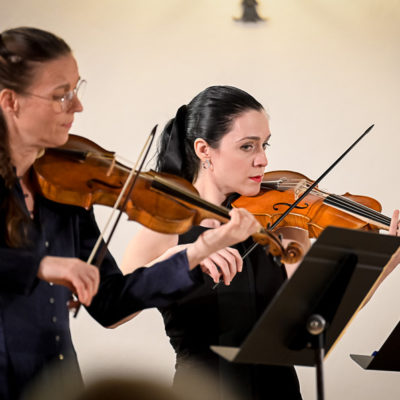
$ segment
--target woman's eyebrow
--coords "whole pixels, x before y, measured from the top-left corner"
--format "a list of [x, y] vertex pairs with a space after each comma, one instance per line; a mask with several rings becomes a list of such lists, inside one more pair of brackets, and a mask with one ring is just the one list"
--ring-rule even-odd
[[[66, 90], [70, 89], [71, 85], [69, 83], [66, 83], [62, 84], [54, 88], [54, 90], [61, 89], [66, 89]], [[79, 77], [77, 83], [81, 80], [81, 77]]]
[[[254, 140], [259, 141], [262, 139], [258, 136], [247, 136], [237, 140], [237, 142], [239, 142], [247, 140]], [[271, 135], [271, 133], [266, 139], [267, 142], [270, 139]]]

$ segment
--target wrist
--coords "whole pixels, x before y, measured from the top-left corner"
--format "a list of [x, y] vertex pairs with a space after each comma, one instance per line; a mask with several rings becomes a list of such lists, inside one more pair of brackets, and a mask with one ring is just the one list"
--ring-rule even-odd
[[207, 230], [200, 235], [195, 242], [191, 243], [187, 248], [187, 254], [189, 265], [189, 269], [192, 269], [211, 254], [229, 245], [229, 243], [224, 243], [224, 235], [221, 226], [221, 228]]
[[188, 260], [189, 270], [191, 270], [195, 268], [207, 255], [203, 256], [204, 252], [203, 246], [199, 243], [199, 239], [196, 240], [196, 241], [188, 245], [186, 251], [186, 255]]

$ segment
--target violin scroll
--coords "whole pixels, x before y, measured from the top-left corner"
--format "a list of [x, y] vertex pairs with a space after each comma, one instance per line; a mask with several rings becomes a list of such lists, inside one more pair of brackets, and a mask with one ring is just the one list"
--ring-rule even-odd
[[268, 251], [274, 256], [280, 257], [283, 263], [292, 264], [300, 261], [304, 254], [304, 250], [300, 244], [291, 240], [285, 248], [279, 238], [275, 233], [262, 229], [257, 234], [252, 235], [253, 239], [258, 243], [264, 246], [269, 246]]

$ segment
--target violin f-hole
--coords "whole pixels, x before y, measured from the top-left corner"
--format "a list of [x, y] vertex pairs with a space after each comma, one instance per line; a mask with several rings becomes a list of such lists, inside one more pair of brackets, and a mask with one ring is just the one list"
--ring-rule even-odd
[[[290, 203], [286, 203], [282, 202], [283, 203], [276, 203], [273, 205], [273, 209], [276, 211], [278, 211], [280, 205], [286, 206], [289, 207], [292, 205]], [[301, 209], [305, 209], [309, 207], [309, 204], [307, 203], [303, 206], [298, 205], [293, 208]]]
[[87, 181], [87, 185], [91, 190], [95, 185], [99, 185], [107, 188], [112, 189], [118, 190], [122, 188], [123, 185], [121, 181], [119, 184], [120, 185], [114, 185], [100, 180], [95, 178], [94, 178]]

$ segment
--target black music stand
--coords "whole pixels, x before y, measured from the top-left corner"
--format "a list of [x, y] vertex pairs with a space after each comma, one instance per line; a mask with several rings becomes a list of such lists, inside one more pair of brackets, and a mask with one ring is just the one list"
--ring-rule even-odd
[[380, 274], [382, 269], [400, 245], [400, 238], [391, 236], [333, 227], [328, 227], [314, 244], [293, 276], [281, 288], [257, 322], [240, 347], [211, 346], [212, 350], [226, 359], [233, 362], [257, 364], [316, 366], [317, 378], [317, 395], [320, 400], [324, 399], [323, 380], [323, 358], [339, 338]]
[[379, 351], [375, 352], [370, 356], [366, 355], [362, 355], [350, 354], [350, 357], [364, 369], [372, 370], [393, 371], [400, 371], [400, 321], [381, 347]]

